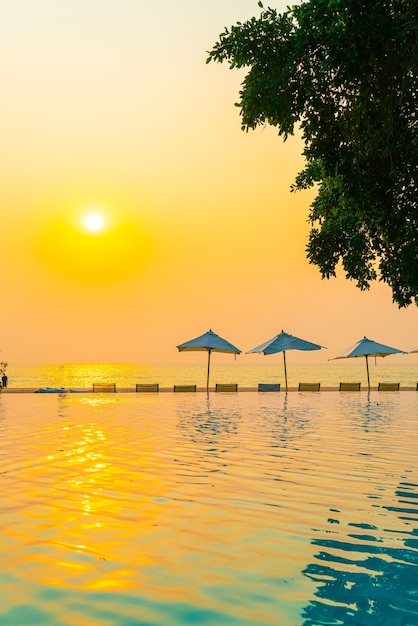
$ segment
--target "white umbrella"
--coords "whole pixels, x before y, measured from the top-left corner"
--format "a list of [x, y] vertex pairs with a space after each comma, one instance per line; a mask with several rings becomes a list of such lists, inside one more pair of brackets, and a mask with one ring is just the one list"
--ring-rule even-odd
[[238, 354], [242, 352], [232, 344], [219, 336], [211, 330], [200, 336], [179, 345], [177, 347], [180, 352], [185, 351], [207, 351], [208, 355], [207, 376], [207, 392], [209, 389], [210, 361], [212, 351], [213, 352], [218, 352]]
[[365, 357], [366, 363], [368, 385], [368, 389], [370, 392], [370, 381], [368, 359], [369, 356], [377, 357], [378, 356], [383, 357], [394, 354], [407, 354], [404, 351], [381, 344], [364, 337], [351, 347], [345, 350], [340, 354], [332, 359], [331, 360], [346, 358], [350, 358]]
[[298, 350], [305, 351], [318, 350], [324, 348], [323, 346], [304, 340], [286, 333], [282, 329], [281, 333], [269, 340], [247, 352], [247, 354], [252, 353], [261, 353], [265, 355], [274, 354], [279, 352], [283, 352], [286, 392], [288, 389], [287, 371], [286, 362], [286, 350]]
[[418, 353], [418, 346], [409, 351], [409, 353]]

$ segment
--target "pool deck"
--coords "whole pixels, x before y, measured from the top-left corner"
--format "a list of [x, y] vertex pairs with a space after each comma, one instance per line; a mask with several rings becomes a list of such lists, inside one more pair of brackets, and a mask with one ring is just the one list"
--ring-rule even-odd
[[[157, 393], [173, 393], [173, 387], [160, 387], [159, 392], [136, 392], [135, 387], [117, 387], [116, 393], [133, 393], [136, 395], [154, 395]], [[8, 387], [0, 391], [0, 395], [3, 394], [7, 395], [11, 394], [34, 393], [38, 391], [39, 387]], [[299, 392], [298, 387], [289, 387], [287, 392], [297, 392], [305, 394], [327, 392], [339, 392], [339, 387], [321, 387], [320, 392], [304, 391]], [[239, 386], [238, 393], [243, 392], [252, 392], [273, 394], [276, 393], [287, 393], [284, 387], [278, 392], [258, 392], [258, 387]], [[50, 394], [57, 393], [92, 393], [92, 388], [78, 388], [73, 390], [67, 389], [61, 392], [49, 392]], [[416, 387], [408, 386], [401, 386], [400, 391], [417, 391]], [[339, 393], [356, 393], [369, 392], [366, 386], [359, 391], [343, 391]], [[206, 393], [206, 387], [198, 387], [196, 393]], [[237, 392], [219, 392], [217, 393], [232, 395]], [[372, 386], [370, 391], [378, 391], [377, 386]], [[210, 393], [215, 393], [215, 388], [211, 387], [209, 390]], [[97, 393], [115, 393], [113, 392], [94, 392]], [[395, 393], [381, 391], [380, 393]], [[179, 392], [178, 395], [184, 395]], [[185, 395], [190, 395], [190, 393]]]

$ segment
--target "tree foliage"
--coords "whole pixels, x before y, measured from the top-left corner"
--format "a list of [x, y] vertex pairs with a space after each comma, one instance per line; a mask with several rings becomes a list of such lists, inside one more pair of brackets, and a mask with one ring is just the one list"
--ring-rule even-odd
[[305, 168], [297, 175], [292, 191], [316, 186], [317, 194], [310, 209], [311, 230], [307, 247], [307, 258], [318, 266], [323, 277], [336, 276], [337, 263], [341, 262], [347, 278], [354, 279], [362, 290], [369, 288], [370, 282], [378, 278], [391, 286], [394, 301], [400, 306], [418, 303], [417, 210], [418, 164], [417, 75], [418, 55], [417, 0], [307, 0], [279, 14], [275, 9], [261, 7], [261, 16], [225, 29], [209, 54], [207, 61], [228, 62], [231, 68], [248, 68], [240, 93], [239, 107], [244, 131], [265, 124], [276, 126], [283, 139], [300, 127], [304, 143]]

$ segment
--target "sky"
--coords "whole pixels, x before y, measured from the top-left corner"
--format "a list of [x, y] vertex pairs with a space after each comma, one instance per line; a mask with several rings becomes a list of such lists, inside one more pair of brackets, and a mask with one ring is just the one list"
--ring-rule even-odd
[[[418, 308], [397, 309], [388, 287], [378, 282], [363, 293], [339, 271], [337, 278], [323, 281], [317, 269], [306, 261], [305, 249], [309, 232], [308, 215], [314, 191], [291, 193], [289, 188], [303, 165], [301, 139], [293, 136], [284, 142], [270, 126], [246, 133], [241, 130], [239, 110], [235, 105], [244, 73], [222, 64], [206, 63], [207, 54], [225, 27], [259, 14], [257, 0], [160, 0], [156, 3], [134, 0], [17, 0], [0, 6], [0, 39], [2, 103], [0, 121], [1, 194], [0, 209], [1, 262], [0, 359], [12, 363], [185, 363], [185, 355], [178, 353], [176, 346], [211, 329], [245, 352], [283, 330], [327, 347], [327, 352], [298, 353], [298, 362], [324, 362], [364, 336], [407, 351], [418, 345]], [[283, 11], [288, 3], [277, 0], [268, 4]], [[259, 355], [242, 355], [244, 362], [259, 362]], [[93, 213], [103, 222], [90, 224], [84, 220]], [[200, 354], [187, 353], [187, 361], [201, 360]], [[418, 363], [418, 355], [410, 355], [403, 362]]]

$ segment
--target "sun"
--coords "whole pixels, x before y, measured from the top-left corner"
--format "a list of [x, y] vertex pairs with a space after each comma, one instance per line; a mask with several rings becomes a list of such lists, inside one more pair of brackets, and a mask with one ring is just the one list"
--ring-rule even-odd
[[115, 283], [146, 270], [150, 257], [150, 240], [145, 228], [138, 221], [137, 213], [134, 217], [117, 215], [117, 219], [107, 207], [91, 206], [81, 210], [67, 220], [59, 218], [47, 222], [37, 238], [34, 250], [37, 259], [39, 260], [55, 273], [80, 283], [93, 284]]
[[83, 223], [85, 228], [92, 233], [96, 233], [104, 229], [105, 224], [105, 220], [101, 214], [95, 212], [91, 212], [86, 215], [83, 219]]

